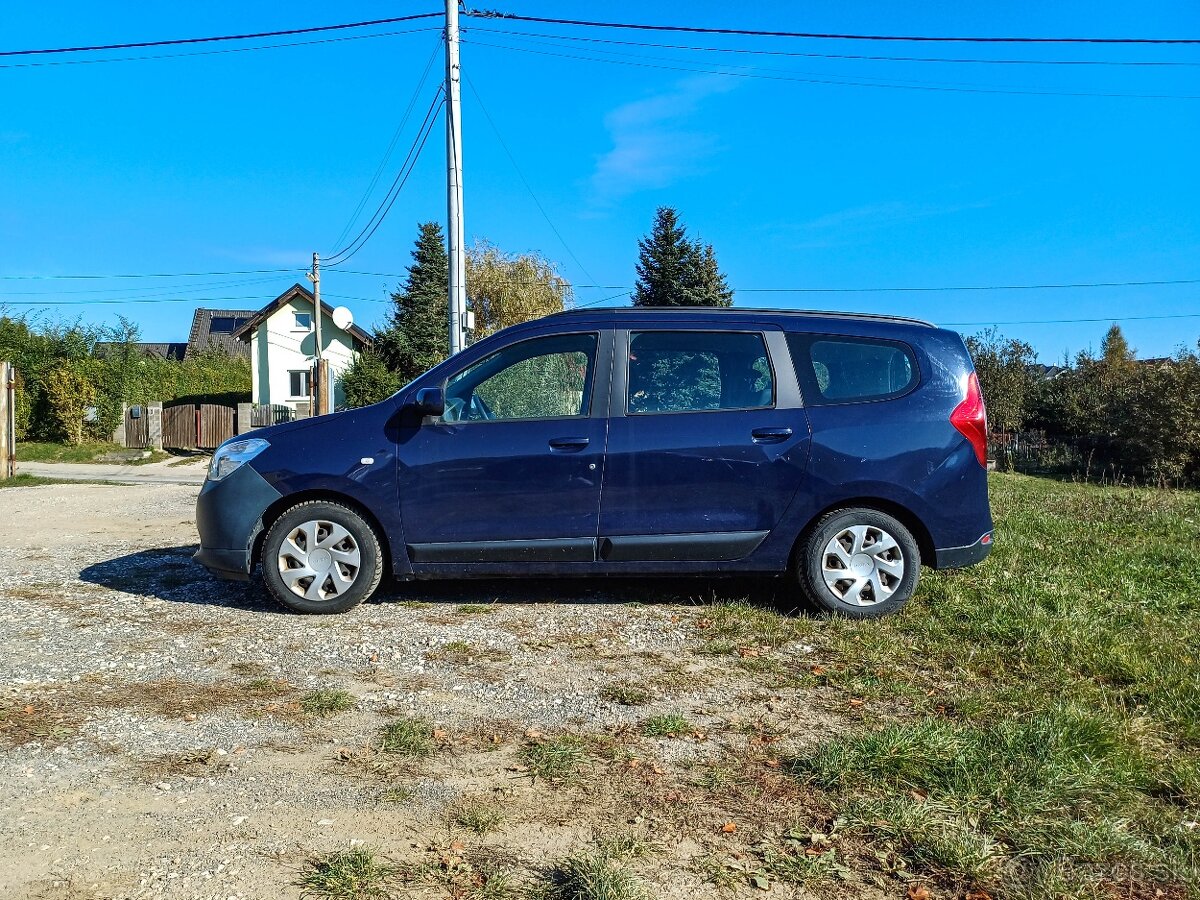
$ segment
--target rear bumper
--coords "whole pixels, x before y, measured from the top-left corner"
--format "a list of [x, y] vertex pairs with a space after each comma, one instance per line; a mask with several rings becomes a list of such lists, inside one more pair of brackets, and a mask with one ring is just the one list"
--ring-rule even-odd
[[967, 567], [981, 562], [990, 554], [993, 543], [993, 533], [989, 531], [974, 543], [969, 545], [935, 550], [935, 569], [946, 569]]

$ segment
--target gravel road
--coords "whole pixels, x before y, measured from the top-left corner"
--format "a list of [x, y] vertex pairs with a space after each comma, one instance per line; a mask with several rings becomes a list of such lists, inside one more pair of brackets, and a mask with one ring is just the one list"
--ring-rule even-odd
[[[703, 652], [711, 609], [687, 595], [722, 596], [703, 582], [673, 589], [644, 583], [484, 583], [400, 586], [343, 617], [299, 617], [270, 605], [258, 586], [217, 581], [193, 563], [195, 486], [158, 484], [131, 486], [63, 484], [0, 490], [0, 874], [1, 898], [255, 898], [299, 896], [298, 880], [314, 855], [365, 845], [419, 873], [398, 896], [465, 896], [456, 873], [501, 865], [522, 883], [611, 827], [655, 827], [654, 796], [678, 799], [696, 768], [717, 756], [739, 755], [764, 728], [791, 740], [835, 724], [816, 690], [772, 686], [724, 656]], [[681, 824], [637, 868], [657, 896], [716, 896], [697, 867], [727, 812], [695, 802], [695, 835]], [[563, 733], [589, 740], [586, 771], [602, 777], [562, 783], [529, 775], [522, 748]], [[376, 740], [382, 726], [399, 718], [428, 721], [436, 748], [427, 759], [383, 759]], [[454, 811], [467, 797], [499, 803], [504, 821], [484, 837], [455, 827]], [[686, 715], [691, 734], [647, 739], [637, 723], [669, 711]], [[351, 708], [327, 716], [307, 710], [302, 698], [317, 690], [345, 690]], [[778, 654], [778, 666], [808, 667], [812, 648], [793, 640]], [[614, 792], [627, 769], [646, 779], [642, 788]], [[613, 686], [631, 683], [643, 696], [614, 699]]]

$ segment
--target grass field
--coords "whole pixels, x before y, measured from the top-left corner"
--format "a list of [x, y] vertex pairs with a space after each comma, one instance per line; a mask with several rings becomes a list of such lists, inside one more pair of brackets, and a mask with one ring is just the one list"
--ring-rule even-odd
[[[124, 452], [125, 448], [119, 445], [105, 442], [86, 442], [79, 445], [74, 445], [45, 442], [20, 442], [16, 448], [16, 457], [18, 461], [73, 463], [89, 463], [98, 461], [98, 457], [110, 453]], [[168, 458], [169, 455], [160, 451], [152, 451], [150, 457], [132, 459], [122, 464], [137, 465]]]
[[[571, 821], [605, 837], [559, 861], [532, 885], [479, 874], [452, 896], [556, 900], [649, 900], [651, 882], [679, 884], [691, 876], [721, 896], [798, 896], [978, 900], [997, 898], [1096, 900], [1179, 900], [1200, 895], [1200, 494], [1084, 485], [998, 474], [991, 481], [998, 545], [987, 563], [971, 570], [926, 574], [916, 598], [903, 614], [883, 621], [856, 622], [785, 611], [756, 600], [698, 605], [684, 620], [692, 631], [684, 653], [718, 662], [747, 703], [778, 697], [774, 723], [729, 711], [703, 735], [683, 714], [649, 715], [633, 730], [536, 736], [521, 750], [520, 766], [543, 784], [537, 803], [510, 801], [481, 815], [460, 811], [454, 821], [481, 834], [504, 821], [540, 822], [556, 801], [570, 803]], [[431, 877], [416, 870], [392, 869], [367, 851], [316, 859], [304, 885], [316, 897], [368, 897], [391, 881]], [[383, 735], [382, 749], [420, 760], [436, 751], [427, 724], [399, 720]], [[600, 690], [613, 703], [640, 706], [653, 690], [634, 670]], [[656, 757], [653, 741], [689, 741], [710, 751], [687, 764]], [[667, 850], [692, 846], [685, 876]], [[804, 734], [805, 708], [826, 716]]]
[[838, 661], [820, 677], [891, 711], [889, 715], [787, 762], [791, 771], [844, 819], [844, 829], [878, 851], [899, 853], [906, 867], [955, 892], [979, 888], [997, 895], [1039, 897], [1197, 897], [1200, 867], [1200, 494], [1096, 487], [1001, 474], [991, 481], [998, 544], [991, 559], [978, 569], [928, 575], [917, 599], [902, 616], [880, 622], [820, 621], [801, 630]]

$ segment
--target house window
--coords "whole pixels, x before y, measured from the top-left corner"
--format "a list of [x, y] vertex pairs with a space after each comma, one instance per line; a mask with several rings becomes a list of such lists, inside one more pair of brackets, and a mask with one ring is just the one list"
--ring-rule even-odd
[[310, 374], [308, 370], [289, 371], [290, 395], [293, 398], [303, 398], [308, 396], [309, 392], [309, 380]]
[[308, 313], [294, 313], [294, 329], [297, 330], [307, 331], [311, 330], [312, 322], [312, 316]]

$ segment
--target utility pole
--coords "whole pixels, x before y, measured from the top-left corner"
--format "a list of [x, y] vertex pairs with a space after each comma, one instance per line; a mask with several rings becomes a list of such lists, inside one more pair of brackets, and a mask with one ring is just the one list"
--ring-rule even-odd
[[307, 279], [313, 284], [314, 308], [313, 316], [316, 363], [314, 369], [313, 391], [314, 405], [313, 415], [322, 415], [329, 412], [326, 370], [323, 357], [321, 323], [320, 272], [319, 253], [313, 252], [312, 271], [306, 274]]
[[464, 329], [466, 316], [465, 251], [464, 243], [460, 93], [459, 26], [458, 0], [446, 0], [445, 7], [447, 161], [448, 173], [448, 227], [447, 231], [449, 264], [448, 295], [449, 351], [452, 356], [465, 348]]

